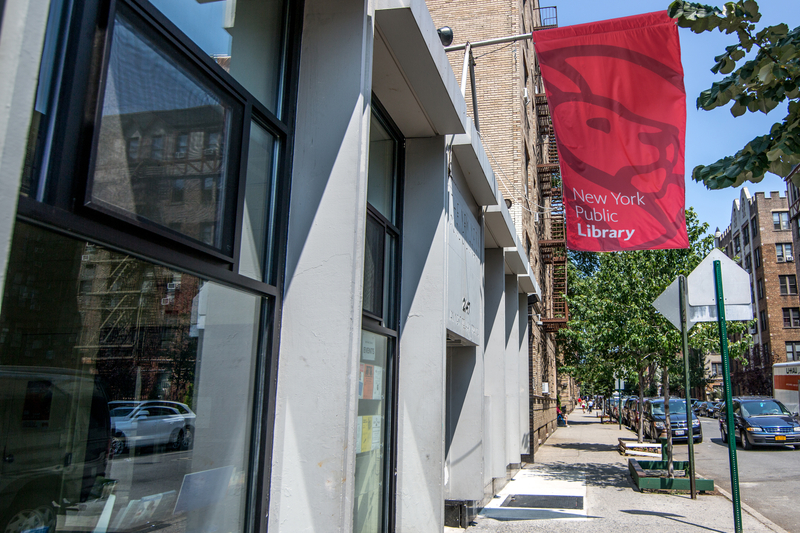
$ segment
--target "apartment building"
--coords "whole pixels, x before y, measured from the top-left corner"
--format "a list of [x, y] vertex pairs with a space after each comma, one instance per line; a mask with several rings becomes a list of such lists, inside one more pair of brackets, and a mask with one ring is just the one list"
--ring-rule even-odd
[[733, 202], [730, 226], [723, 232], [717, 232], [715, 242], [730, 258], [736, 258], [739, 264], [750, 273], [755, 324], [751, 330], [753, 345], [746, 355], [747, 365], [732, 360], [732, 385], [734, 394], [772, 394], [772, 364], [796, 359], [800, 344], [800, 307], [798, 302], [797, 273], [787, 197], [775, 191], [768, 193], [757, 192], [753, 197], [744, 186], [738, 199]]
[[[518, 235], [537, 279], [542, 280], [542, 301], [530, 301], [530, 385], [532, 454], [556, 426], [555, 407], [558, 400], [570, 411], [578, 394], [573, 379], [556, 373], [558, 356], [555, 334], [568, 321], [568, 312], [564, 296], [566, 289], [566, 255], [562, 193], [555, 136], [530, 33], [557, 26], [557, 13], [555, 7], [542, 7], [537, 0], [505, 0], [500, 2], [489, 0], [428, 0], [427, 4], [437, 26], [451, 27], [455, 43], [447, 49], [450, 63], [456, 73], [462, 72], [462, 91], [490, 158], [496, 167], [499, 186], [510, 203], [509, 209]], [[515, 37], [498, 43], [486, 42]]]

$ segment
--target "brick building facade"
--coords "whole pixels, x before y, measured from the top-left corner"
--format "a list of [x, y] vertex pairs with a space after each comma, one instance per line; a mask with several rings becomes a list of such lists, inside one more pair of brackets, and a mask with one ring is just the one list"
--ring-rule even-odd
[[473, 43], [472, 55], [474, 59], [476, 115], [469, 80], [461, 74], [465, 71], [465, 52], [460, 50], [449, 51], [448, 57], [456, 76], [461, 77], [469, 114], [479, 126], [480, 134], [497, 175], [500, 190], [511, 203], [510, 210], [520, 241], [524, 244], [533, 273], [541, 283], [542, 299], [529, 305], [530, 401], [531, 456], [556, 428], [556, 405], [560, 399], [568, 412], [574, 408], [577, 388], [571, 377], [558, 375], [556, 333], [568, 321], [567, 309], [563, 296], [566, 291], [566, 250], [564, 238], [564, 216], [560, 185], [558, 159], [549, 111], [532, 43], [528, 37], [511, 42], [482, 46], [481, 41], [520, 35], [557, 25], [555, 8], [540, 7], [538, 1], [508, 0], [501, 2], [486, 0], [426, 0], [436, 27], [449, 26], [453, 31], [455, 43]]
[[717, 234], [717, 245], [730, 257], [738, 259], [739, 264], [750, 273], [753, 306], [756, 323], [751, 330], [753, 345], [746, 355], [747, 365], [732, 360], [733, 394], [772, 394], [772, 364], [796, 360], [800, 345], [800, 309], [792, 232], [789, 221], [789, 204], [786, 196], [774, 191], [767, 194], [759, 192], [752, 197], [746, 187], [741, 190], [741, 197], [733, 203], [730, 226], [723, 232]]

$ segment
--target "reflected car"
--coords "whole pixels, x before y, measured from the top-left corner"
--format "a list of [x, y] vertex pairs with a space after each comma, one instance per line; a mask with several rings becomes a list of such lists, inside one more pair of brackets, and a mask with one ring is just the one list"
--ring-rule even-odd
[[[780, 402], [770, 397], [741, 397], [733, 399], [734, 438], [741, 442], [741, 448], [746, 451], [756, 446], [780, 446], [793, 445], [795, 449], [800, 449], [800, 417], [794, 415]], [[720, 409], [719, 422], [720, 431], [723, 442], [727, 442], [729, 434], [727, 416], [727, 406], [723, 404]]]
[[[687, 425], [686, 403], [684, 399], [676, 398], [670, 398], [669, 402], [670, 420], [673, 442], [687, 441], [691, 432], [694, 442], [702, 443], [703, 439], [702, 429], [699, 418], [690, 409], [691, 431]], [[664, 398], [653, 398], [645, 401], [644, 408], [644, 429], [646, 437], [655, 441], [667, 437], [666, 426], [666, 412]]]
[[[163, 405], [155, 405], [148, 402], [144, 402], [123, 416], [115, 416], [111, 418], [113, 426], [113, 448], [115, 454], [120, 454], [132, 447], [157, 446], [164, 445], [173, 450], [182, 450], [189, 449], [193, 442], [193, 427], [189, 427], [183, 414], [174, 407]], [[121, 414], [120, 410], [128, 408], [115, 408], [116, 413], [111, 414]]]

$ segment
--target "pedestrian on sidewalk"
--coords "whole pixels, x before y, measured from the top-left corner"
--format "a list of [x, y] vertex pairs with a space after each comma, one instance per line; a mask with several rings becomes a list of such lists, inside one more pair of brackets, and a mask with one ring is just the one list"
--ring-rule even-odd
[[563, 421], [565, 427], [569, 427], [567, 414], [566, 413], [562, 408], [562, 407], [560, 400], [557, 406], [557, 418], [558, 422]]

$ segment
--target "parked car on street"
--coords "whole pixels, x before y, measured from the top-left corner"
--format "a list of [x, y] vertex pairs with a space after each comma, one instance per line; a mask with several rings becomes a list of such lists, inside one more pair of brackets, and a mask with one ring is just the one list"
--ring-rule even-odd
[[[687, 423], [687, 417], [686, 400], [679, 398], [669, 398], [670, 426], [672, 432], [673, 441], [688, 441], [690, 433], [696, 443], [700, 443], [704, 440], [699, 418], [690, 410], [690, 427]], [[656, 441], [666, 437], [666, 415], [665, 402], [663, 398], [653, 398], [645, 400], [644, 407], [644, 429], [646, 438]]]
[[625, 405], [624, 422], [628, 427], [634, 430], [638, 430], [639, 410], [639, 397], [632, 397], [627, 400]]
[[[780, 402], [770, 397], [737, 397], [732, 400], [734, 426], [733, 437], [741, 442], [742, 450], [748, 450], [756, 446], [780, 446], [793, 445], [795, 449], [800, 449], [800, 417], [794, 415]], [[723, 442], [727, 442], [730, 433], [726, 413], [727, 406], [723, 404], [720, 410], [719, 421], [720, 432]]]
[[718, 401], [707, 401], [701, 410], [700, 415], [708, 417], [713, 418], [717, 416], [719, 405], [722, 403]]

